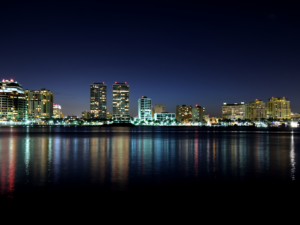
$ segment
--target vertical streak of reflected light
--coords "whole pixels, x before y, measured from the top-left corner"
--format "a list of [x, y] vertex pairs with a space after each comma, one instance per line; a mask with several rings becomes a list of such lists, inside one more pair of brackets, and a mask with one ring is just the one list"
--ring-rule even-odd
[[291, 167], [291, 178], [294, 182], [295, 178], [295, 174], [296, 170], [295, 165], [296, 164], [295, 159], [294, 144], [294, 134], [292, 134], [291, 141], [291, 149], [290, 153]]
[[198, 149], [199, 151], [198, 146], [198, 131], [195, 136], [194, 143], [194, 166], [196, 178], [198, 175]]
[[8, 182], [9, 186], [8, 187], [8, 191], [10, 195], [9, 197], [13, 198], [12, 193], [13, 195], [14, 189], [15, 176], [16, 166], [15, 168], [16, 160], [16, 152], [15, 145], [16, 139], [13, 139], [11, 136], [9, 146], [9, 171]]
[[30, 157], [30, 139], [28, 135], [26, 136], [25, 147], [25, 155], [24, 159], [25, 167], [26, 179], [26, 183], [30, 182], [29, 181], [29, 173]]
[[48, 150], [48, 181], [49, 183], [51, 179], [52, 167], [52, 139], [53, 138], [49, 137]]

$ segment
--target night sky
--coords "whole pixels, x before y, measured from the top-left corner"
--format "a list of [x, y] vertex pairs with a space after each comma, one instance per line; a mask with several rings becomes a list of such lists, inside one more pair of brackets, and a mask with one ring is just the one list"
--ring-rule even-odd
[[82, 111], [89, 110], [89, 85], [93, 82], [104, 82], [108, 85], [107, 110], [112, 113], [112, 86], [114, 82], [127, 82], [130, 86], [130, 115], [136, 117], [138, 99], [144, 95], [152, 99], [153, 104], [165, 104], [167, 112], [176, 112], [176, 105], [200, 105], [206, 108], [206, 114], [213, 116], [221, 116], [222, 103], [247, 102], [260, 99], [266, 102], [271, 97], [287, 97], [291, 102], [292, 112], [300, 112], [299, 84], [300, 80], [300, 22], [299, 9], [294, 5], [271, 4], [252, 5], [243, 1], [243, 5], [228, 5], [227, 3], [211, 4], [181, 2], [166, 3], [140, 1], [140, 3], [123, 3], [110, 1], [110, 3], [87, 3], [87, 1], [71, 1], [65, 2], [43, 1], [27, 3], [18, 3], [10, 1], [0, 1], [0, 78], [8, 79], [13, 78], [23, 85], [24, 89], [37, 90], [43, 88], [53, 91], [55, 104], [61, 104], [64, 115], [75, 115], [80, 116]]

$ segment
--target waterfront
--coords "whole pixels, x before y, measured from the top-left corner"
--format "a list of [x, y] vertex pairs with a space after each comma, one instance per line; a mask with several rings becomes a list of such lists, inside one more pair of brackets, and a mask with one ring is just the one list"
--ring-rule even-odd
[[242, 128], [243, 127], [221, 128], [182, 127], [104, 127], [43, 127], [39, 128], [23, 127], [0, 127], [0, 189], [2, 197], [12, 198], [20, 192], [50, 191], [78, 190], [92, 190], [98, 192], [122, 193], [154, 189], [173, 188], [182, 185], [198, 186], [216, 183], [220, 184], [267, 183], [273, 182], [281, 184], [290, 184], [297, 183], [300, 174], [299, 161], [300, 133], [298, 129]]

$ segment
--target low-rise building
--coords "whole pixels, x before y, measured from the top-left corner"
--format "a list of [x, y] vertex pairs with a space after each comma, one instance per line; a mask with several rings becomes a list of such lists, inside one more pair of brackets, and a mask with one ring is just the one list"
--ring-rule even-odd
[[175, 113], [163, 112], [161, 113], [155, 113], [154, 116], [154, 120], [162, 120], [160, 121], [169, 120], [175, 120]]
[[55, 119], [59, 118], [62, 118], [61, 106], [57, 104], [53, 103], [53, 118], [57, 118]]
[[85, 112], [82, 112], [82, 119], [91, 119], [91, 113], [87, 111], [83, 111]]
[[222, 110], [222, 118], [225, 119], [229, 119], [234, 121], [240, 119], [242, 120], [245, 119], [245, 106], [244, 102], [241, 102], [241, 104], [235, 103], [231, 104], [223, 103]]

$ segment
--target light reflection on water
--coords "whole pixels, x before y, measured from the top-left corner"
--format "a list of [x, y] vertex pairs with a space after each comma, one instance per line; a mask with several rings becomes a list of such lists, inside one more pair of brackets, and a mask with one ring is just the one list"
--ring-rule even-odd
[[159, 185], [170, 181], [179, 180], [183, 182], [187, 180], [200, 182], [215, 180], [227, 182], [234, 181], [255, 181], [259, 180], [296, 181], [298, 177], [297, 161], [299, 161], [297, 154], [299, 147], [299, 133], [288, 131], [250, 131], [244, 130], [238, 131], [212, 130], [208, 131], [198, 128], [107, 128], [103, 129], [95, 128], [9, 128], [0, 127], [0, 135], [0, 187], [1, 194], [8, 194], [12, 197], [14, 192], [26, 188], [61, 188], [65, 186], [72, 187], [78, 186], [106, 188], [113, 190], [129, 190], [137, 184], [144, 184]]

